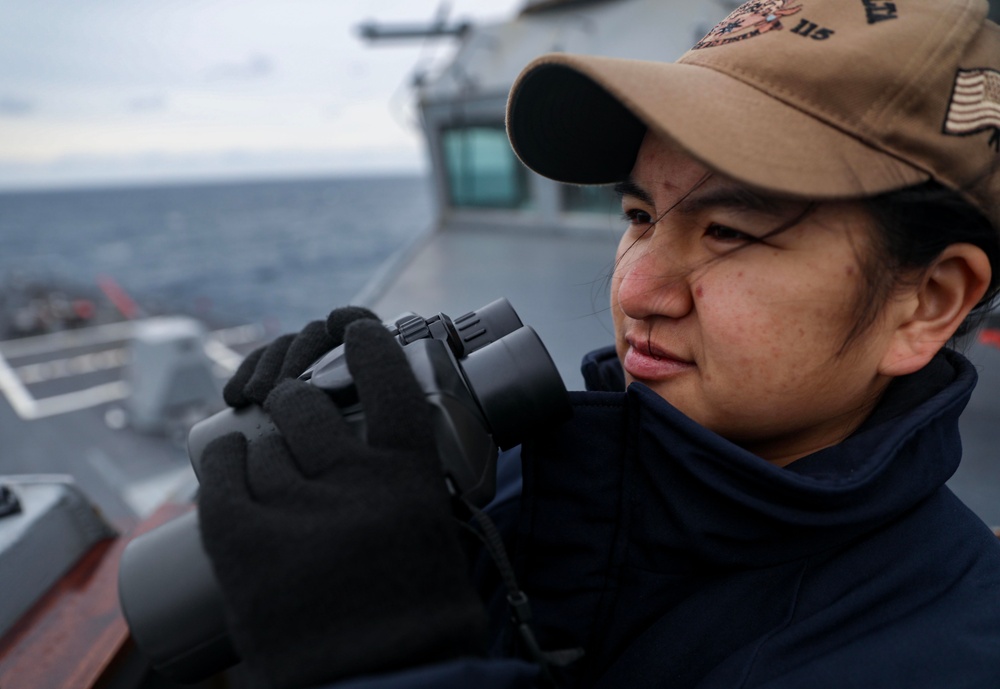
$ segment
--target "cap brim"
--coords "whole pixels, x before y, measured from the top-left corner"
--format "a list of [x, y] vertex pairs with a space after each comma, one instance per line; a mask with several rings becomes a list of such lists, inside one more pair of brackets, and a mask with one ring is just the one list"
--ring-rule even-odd
[[525, 69], [512, 88], [507, 111], [508, 131], [512, 146], [525, 165], [544, 176], [567, 183], [602, 184], [617, 182], [628, 176], [646, 129], [671, 139], [709, 168], [746, 184], [773, 193], [817, 199], [856, 198], [907, 187], [929, 180], [931, 175], [863, 142], [860, 138], [726, 74], [701, 66], [679, 63], [663, 63], [555, 53], [538, 59]]

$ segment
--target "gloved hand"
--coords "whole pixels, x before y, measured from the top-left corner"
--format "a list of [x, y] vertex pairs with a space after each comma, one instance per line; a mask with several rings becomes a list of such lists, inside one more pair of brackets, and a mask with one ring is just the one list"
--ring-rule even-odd
[[226, 599], [233, 642], [245, 663], [279, 689], [303, 687], [355, 675], [386, 671], [481, 653], [485, 647], [485, 611], [470, 582], [432, 434], [429, 407], [398, 344], [380, 323], [362, 319], [346, 329], [346, 356], [364, 410], [368, 433], [367, 443], [355, 435], [324, 392], [298, 380], [284, 380], [265, 398], [264, 407], [282, 433], [248, 444], [239, 433], [216, 439], [205, 449], [199, 510], [202, 538]]
[[343, 343], [346, 328], [354, 321], [360, 319], [372, 319], [377, 321], [378, 317], [368, 309], [350, 306], [333, 310], [325, 321], [312, 321], [299, 332], [282, 335], [268, 344], [253, 351], [243, 360], [235, 373], [225, 386], [223, 392], [224, 401], [231, 407], [240, 408], [253, 404], [262, 405], [268, 395], [281, 380], [297, 377], [320, 356]]

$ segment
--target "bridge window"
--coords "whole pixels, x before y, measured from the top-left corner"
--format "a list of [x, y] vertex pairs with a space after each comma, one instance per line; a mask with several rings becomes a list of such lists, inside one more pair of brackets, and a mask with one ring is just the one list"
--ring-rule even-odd
[[522, 208], [528, 205], [529, 199], [526, 171], [511, 149], [503, 125], [491, 126], [477, 126], [448, 129], [442, 133], [445, 164], [447, 173], [451, 203], [455, 206], [499, 208]]

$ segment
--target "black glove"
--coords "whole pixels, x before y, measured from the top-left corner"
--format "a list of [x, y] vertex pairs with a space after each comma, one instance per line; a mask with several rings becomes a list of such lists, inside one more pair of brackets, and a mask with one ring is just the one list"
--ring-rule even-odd
[[318, 358], [328, 351], [342, 344], [346, 328], [354, 321], [360, 319], [379, 319], [374, 313], [362, 307], [344, 307], [332, 311], [326, 321], [312, 321], [296, 334], [285, 334], [250, 353], [242, 362], [223, 390], [224, 401], [231, 407], [240, 408], [253, 404], [262, 405], [268, 395], [281, 380], [297, 377]]
[[245, 663], [279, 689], [307, 686], [350, 676], [386, 671], [480, 653], [485, 649], [485, 611], [470, 581], [432, 433], [429, 408], [400, 347], [380, 323], [364, 319], [349, 326], [346, 336], [346, 356], [366, 416], [368, 443], [357, 437], [324, 392], [298, 380], [282, 381], [263, 404], [281, 433], [247, 445], [243, 436], [234, 433], [214, 440], [204, 451], [200, 504], [201, 534], [226, 599], [233, 642]]

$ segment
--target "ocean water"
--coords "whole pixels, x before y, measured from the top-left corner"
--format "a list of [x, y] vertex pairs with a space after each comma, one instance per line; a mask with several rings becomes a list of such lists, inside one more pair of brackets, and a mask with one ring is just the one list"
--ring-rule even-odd
[[198, 313], [225, 322], [257, 322], [277, 331], [294, 331], [310, 319], [323, 317], [332, 308], [345, 304], [365, 286], [375, 271], [398, 249], [428, 230], [432, 220], [431, 190], [425, 177], [342, 178], [56, 191], [0, 193], [0, 291], [9, 280], [44, 279], [87, 287], [110, 278], [137, 302], [160, 310]]

